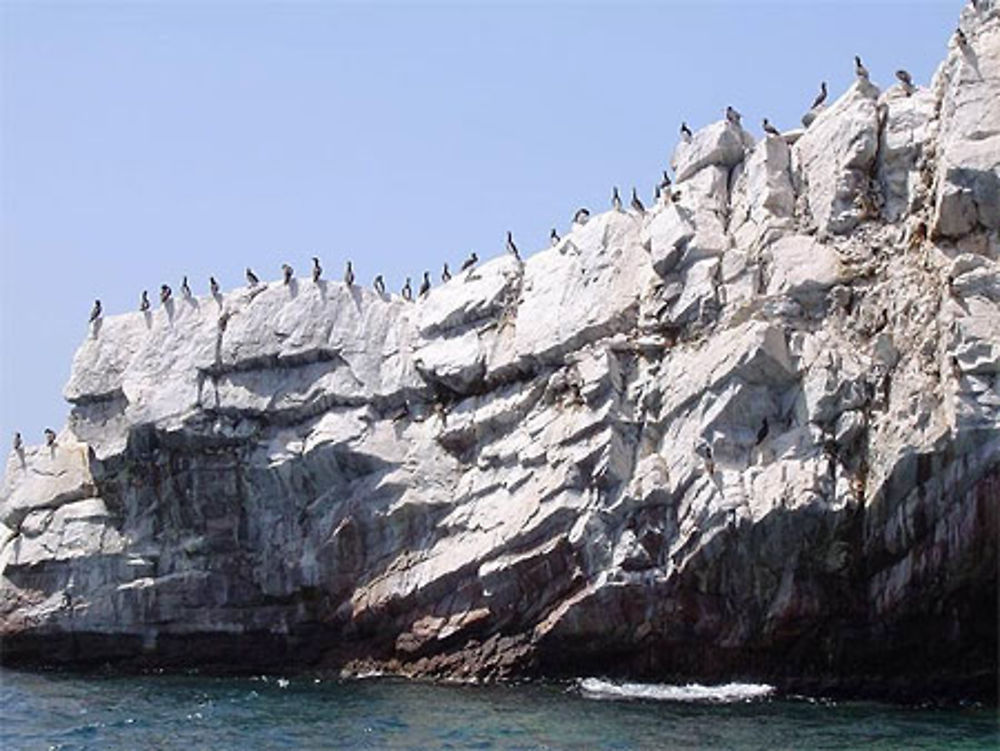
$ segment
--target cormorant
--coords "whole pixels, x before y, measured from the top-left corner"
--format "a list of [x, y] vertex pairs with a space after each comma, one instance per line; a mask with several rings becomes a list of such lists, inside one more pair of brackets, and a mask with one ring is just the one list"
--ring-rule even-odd
[[373, 281], [373, 287], [376, 292], [380, 295], [384, 295], [385, 291], [385, 286], [382, 274], [377, 274]]
[[102, 308], [101, 301], [97, 299], [94, 304], [90, 313], [89, 322], [92, 323], [100, 317], [102, 313]]
[[355, 275], [353, 270], [351, 261], [347, 260], [346, 265], [344, 280], [345, 284], [350, 287], [354, 284], [355, 279]]
[[825, 81], [821, 81], [820, 87], [820, 91], [814, 100], [811, 106], [811, 109], [815, 109], [825, 102], [827, 95], [827, 85]]
[[20, 453], [23, 449], [23, 441], [20, 432], [15, 432], [13, 440], [13, 449], [16, 453]]
[[671, 179], [667, 171], [668, 170], [663, 170], [663, 178], [659, 185], [661, 189], [669, 187], [672, 183]]
[[449, 281], [452, 277], [449, 267], [447, 262], [444, 262], [441, 277], [442, 282], [445, 283]]
[[855, 72], [857, 77], [867, 80], [869, 79], [869, 73], [867, 69], [863, 64], [860, 57], [856, 55], [854, 59], [855, 61]]
[[214, 276], [210, 276], [210, 291], [213, 296], [218, 296], [220, 291], [220, 287], [217, 281]]
[[691, 130], [686, 123], [687, 122], [682, 122], [680, 128], [680, 133], [684, 141], [690, 141], [693, 134]]
[[431, 283], [428, 270], [423, 273], [423, 279], [419, 288], [418, 293], [418, 297], [425, 297], [429, 292], [431, 287]]
[[736, 126], [740, 126], [741, 122], [741, 114], [731, 106], [726, 107], [725, 114], [727, 121]]
[[560, 237], [557, 232], [555, 228], [550, 229], [550, 244], [553, 246], [557, 245], [560, 241]]
[[148, 298], [148, 294], [146, 290], [143, 290], [141, 296], [139, 309], [143, 312], [149, 311], [150, 305]]
[[46, 443], [46, 445], [50, 447], [54, 445], [57, 436], [55, 432], [50, 428], [45, 428], [44, 432]]
[[645, 207], [641, 201], [638, 197], [634, 186], [632, 189], [632, 195], [630, 204], [633, 210], [640, 214], [645, 214]]
[[283, 275], [283, 282], [285, 285], [289, 285], [293, 277], [294, 272], [292, 267], [288, 263], [283, 263], [281, 267]]
[[161, 284], [160, 292], [159, 295], [161, 304], [167, 303], [165, 302], [171, 298], [172, 292], [171, 288], [166, 284]]
[[520, 256], [517, 248], [513, 240], [511, 231], [507, 230], [505, 245], [507, 252], [511, 253], [516, 259], [520, 260]]
[[186, 299], [192, 297], [192, 292], [189, 285], [187, 276], [185, 275], [182, 280], [181, 288], [182, 294]]
[[780, 137], [780, 132], [771, 124], [767, 118], [763, 119], [762, 127], [765, 133], [769, 135], [776, 136]]
[[955, 35], [956, 40], [959, 46], [964, 47], [968, 46], [968, 41], [967, 37], [964, 33], [961, 28], [956, 28]]
[[259, 282], [258, 278], [251, 269], [250, 267], [247, 267], [245, 271], [245, 275], [249, 286], [252, 288], [256, 286]]
[[313, 264], [312, 273], [312, 279], [314, 283], [318, 283], [321, 277], [322, 273], [322, 268], [318, 257], [312, 257]]
[[478, 257], [476, 253], [472, 252], [468, 258], [463, 262], [460, 268], [460, 271], [464, 271], [474, 266], [478, 261]]
[[622, 207], [622, 203], [617, 186], [614, 186], [613, 191], [612, 200], [612, 204], [613, 208], [617, 211], [621, 211]]
[[404, 285], [401, 291], [401, 294], [404, 299], [408, 301], [412, 301], [412, 293], [411, 282], [409, 277], [407, 277]]
[[590, 213], [588, 209], [584, 208], [581, 208], [576, 211], [573, 218], [573, 222], [577, 224], [584, 225], [586, 224], [590, 217]]

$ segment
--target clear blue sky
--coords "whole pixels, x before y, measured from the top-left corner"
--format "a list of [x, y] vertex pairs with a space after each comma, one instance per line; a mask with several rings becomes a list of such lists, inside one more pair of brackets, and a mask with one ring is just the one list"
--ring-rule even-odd
[[154, 294], [163, 281], [177, 288], [184, 273], [202, 294], [212, 273], [228, 288], [242, 284], [244, 265], [273, 280], [286, 259], [304, 274], [312, 254], [321, 256], [329, 275], [339, 279], [344, 259], [352, 258], [364, 284], [381, 271], [394, 291], [405, 277], [457, 263], [473, 248], [482, 258], [501, 252], [504, 232], [510, 228], [524, 253], [545, 247], [550, 226], [564, 231], [576, 207], [606, 208], [611, 185], [639, 186], [646, 199], [670, 156], [682, 118], [696, 128], [718, 118], [731, 102], [758, 134], [763, 115], [782, 127], [795, 126], [824, 78], [837, 97], [852, 80], [852, 55], [861, 53], [876, 82], [887, 86], [900, 65], [925, 85], [944, 54], [962, 2], [859, 2], [572, 4], [343, 4], [312, 2], [50, 3], [0, 1], [0, 441], [19, 429], [34, 444], [47, 424], [59, 430], [69, 411], [60, 394], [95, 296], [109, 314], [135, 309], [142, 288]]

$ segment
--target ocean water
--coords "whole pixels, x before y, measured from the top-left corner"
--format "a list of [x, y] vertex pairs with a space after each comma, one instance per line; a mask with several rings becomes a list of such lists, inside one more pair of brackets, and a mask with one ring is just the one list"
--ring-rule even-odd
[[170, 749], [226, 751], [257, 749], [766, 749], [997, 749], [1000, 745], [1000, 725], [994, 708], [921, 709], [859, 702], [838, 702], [776, 697], [767, 685], [738, 684], [714, 687], [623, 684], [591, 678], [568, 684], [534, 684], [511, 686], [447, 686], [378, 678], [344, 681], [294, 677], [221, 678], [167, 675], [141, 676], [72, 675], [1, 670], [0, 675], [0, 750], [78, 750]]

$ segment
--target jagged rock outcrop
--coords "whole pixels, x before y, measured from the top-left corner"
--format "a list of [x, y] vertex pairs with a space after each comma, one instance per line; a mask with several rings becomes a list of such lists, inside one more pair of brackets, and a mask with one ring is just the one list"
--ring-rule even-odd
[[953, 43], [931, 86], [907, 93], [858, 82], [800, 131], [759, 141], [728, 121], [710, 125], [676, 148], [676, 194], [641, 213], [611, 211], [574, 226], [556, 246], [520, 262], [508, 255], [463, 273], [415, 303], [334, 282], [274, 283], [100, 320], [76, 353], [65, 395], [73, 409], [54, 446], [10, 454], [0, 503], [0, 631], [6, 663], [100, 663], [252, 669], [299, 666], [467, 678], [604, 671], [640, 677], [750, 677], [827, 690], [899, 685], [990, 693], [997, 668], [997, 543], [1000, 460], [1000, 12], [984, 0], [962, 12], [968, 46]]

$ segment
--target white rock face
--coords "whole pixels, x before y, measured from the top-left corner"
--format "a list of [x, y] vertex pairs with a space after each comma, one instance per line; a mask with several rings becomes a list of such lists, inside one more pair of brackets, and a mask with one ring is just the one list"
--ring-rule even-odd
[[857, 82], [798, 135], [756, 142], [730, 123], [713, 123], [676, 148], [677, 194], [639, 214], [611, 211], [572, 227], [560, 244], [521, 261], [509, 256], [486, 261], [412, 303], [337, 282], [276, 282], [103, 320], [78, 349], [65, 393], [73, 410], [54, 447], [29, 447], [8, 459], [0, 505], [0, 629], [8, 663], [115, 661], [166, 665], [303, 665], [463, 678], [617, 670], [634, 676], [765, 677], [790, 686], [886, 674], [978, 686], [961, 664], [992, 664], [977, 635], [996, 625], [996, 607], [981, 607], [983, 592], [996, 592], [996, 528], [1000, 489], [1000, 257], [996, 211], [1000, 118], [1000, 19], [990, 3], [962, 16], [970, 48], [952, 47], [932, 86], [910, 95]]

